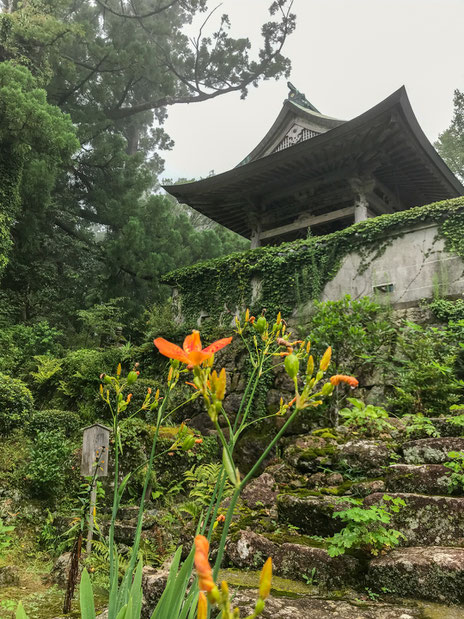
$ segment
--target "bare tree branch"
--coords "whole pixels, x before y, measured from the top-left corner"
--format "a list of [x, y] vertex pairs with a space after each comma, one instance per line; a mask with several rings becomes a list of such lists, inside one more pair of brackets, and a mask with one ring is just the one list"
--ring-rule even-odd
[[118, 17], [129, 19], [144, 19], [161, 13], [179, 3], [179, 0], [173, 0], [167, 4], [157, 8], [147, 13], [142, 15], [122, 13], [117, 12], [101, 0], [97, 0], [97, 3], [103, 8], [112, 14]]

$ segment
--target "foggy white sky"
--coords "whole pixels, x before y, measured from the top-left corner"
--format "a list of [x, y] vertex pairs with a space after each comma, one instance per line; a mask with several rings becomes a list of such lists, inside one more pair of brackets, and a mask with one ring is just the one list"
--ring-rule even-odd
[[[464, 89], [464, 0], [295, 0], [294, 10], [297, 15], [297, 30], [288, 40], [284, 53], [291, 58], [293, 67], [290, 79], [322, 113], [348, 120], [367, 110], [404, 84], [419, 122], [431, 142], [449, 125], [452, 115], [452, 97], [455, 88]], [[174, 150], [162, 154], [167, 162], [163, 178], [201, 178], [213, 170], [217, 173], [231, 168], [247, 155], [261, 139], [274, 121], [288, 92], [285, 78], [277, 81], [261, 82], [259, 87], [250, 89], [248, 97], [242, 101], [237, 94], [226, 95], [209, 102], [171, 107], [165, 128], [175, 141]], [[266, 10], [272, 0], [225, 0], [217, 15], [227, 12], [232, 20], [232, 33], [236, 36], [249, 36], [253, 43], [259, 44], [259, 27], [266, 19]]]

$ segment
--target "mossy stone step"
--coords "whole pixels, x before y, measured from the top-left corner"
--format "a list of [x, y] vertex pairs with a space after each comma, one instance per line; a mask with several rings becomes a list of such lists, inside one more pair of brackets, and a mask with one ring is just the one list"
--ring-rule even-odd
[[441, 438], [431, 438], [414, 440], [404, 443], [402, 448], [404, 461], [408, 464], [439, 464], [450, 461], [447, 453], [455, 451], [464, 451], [464, 438], [454, 437], [445, 437]]
[[273, 563], [273, 572], [279, 577], [304, 581], [312, 577], [318, 585], [331, 588], [338, 588], [348, 586], [354, 586], [361, 580], [361, 567], [359, 561], [355, 558], [350, 556], [330, 557], [325, 549], [319, 545], [311, 546], [306, 538], [299, 543], [299, 535], [292, 536], [295, 542], [286, 542], [279, 544], [266, 537], [247, 530], [242, 530], [239, 534], [228, 540], [226, 548], [226, 556], [229, 565], [243, 569], [260, 569], [268, 557], [272, 557]]
[[462, 495], [463, 491], [455, 490], [451, 491], [449, 485], [451, 472], [447, 467], [442, 464], [423, 464], [419, 465], [405, 464], [395, 464], [388, 468], [385, 480], [385, 488], [387, 492], [416, 493], [434, 495]]
[[[400, 545], [407, 546], [441, 546], [464, 547], [464, 498], [444, 496], [433, 496], [409, 493], [387, 493], [393, 498], [402, 498], [407, 505], [401, 508], [399, 512], [393, 515], [390, 527], [400, 531], [406, 536], [406, 540]], [[376, 493], [366, 497], [364, 505], [374, 505], [382, 501], [384, 493]]]
[[396, 549], [371, 561], [368, 570], [368, 583], [371, 588], [378, 591], [386, 590], [402, 597], [412, 597], [426, 600], [453, 603], [464, 602], [464, 549], [460, 548], [438, 547], [415, 547]]

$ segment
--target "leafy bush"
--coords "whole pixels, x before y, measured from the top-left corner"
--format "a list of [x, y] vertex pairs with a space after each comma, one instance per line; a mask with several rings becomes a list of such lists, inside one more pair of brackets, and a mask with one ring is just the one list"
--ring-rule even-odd
[[27, 361], [35, 355], [51, 355], [59, 353], [61, 349], [60, 341], [62, 337], [62, 332], [50, 326], [46, 320], [31, 326], [19, 324], [0, 329], [0, 372], [14, 372], [25, 365]]
[[59, 388], [60, 392], [75, 403], [87, 401], [93, 401], [95, 396], [98, 392], [100, 381], [99, 376], [103, 373], [111, 373], [115, 369], [119, 362], [125, 361], [125, 349], [119, 347], [104, 350], [82, 349], [69, 352], [63, 360], [62, 377]]
[[314, 311], [309, 323], [311, 344], [317, 355], [321, 356], [328, 346], [332, 346], [332, 363], [337, 373], [359, 375], [359, 369], [363, 364], [372, 362], [378, 356], [379, 350], [382, 346], [389, 346], [394, 335], [394, 329], [392, 323], [385, 316], [385, 310], [366, 296], [358, 300], [352, 300], [349, 294], [342, 299], [337, 301], [315, 302]]
[[37, 435], [26, 470], [26, 479], [28, 482], [31, 494], [38, 498], [52, 499], [58, 497], [63, 489], [69, 477], [71, 449], [70, 445], [66, 440], [62, 432], [56, 431], [52, 432], [41, 432]]
[[438, 328], [427, 326], [421, 326], [411, 322], [406, 322], [399, 332], [397, 351], [393, 360], [394, 384], [395, 393], [389, 398], [389, 404], [398, 415], [421, 413], [425, 415], [440, 415], [459, 400], [459, 394], [464, 384], [458, 380], [456, 373], [456, 363], [460, 346], [456, 345], [456, 337], [444, 327]]
[[384, 549], [392, 548], [398, 545], [401, 539], [407, 539], [401, 532], [383, 526], [391, 523], [392, 513], [396, 513], [407, 504], [400, 498], [393, 498], [388, 495], [384, 495], [381, 504], [364, 507], [362, 500], [345, 497], [341, 499], [344, 503], [348, 502], [354, 506], [342, 511], [334, 512], [334, 517], [339, 518], [347, 524], [341, 531], [328, 539], [328, 554], [333, 557], [343, 554], [350, 549], [360, 549], [374, 556]]
[[34, 403], [32, 394], [25, 384], [20, 380], [9, 376], [5, 374], [0, 374], [0, 434], [9, 434], [13, 429], [22, 425], [28, 418], [33, 408]]
[[27, 433], [33, 437], [40, 433], [58, 431], [68, 438], [72, 437], [80, 431], [83, 425], [79, 415], [72, 411], [66, 411], [55, 409], [48, 410], [34, 411], [30, 420], [27, 426]]
[[435, 427], [431, 419], [421, 413], [416, 413], [418, 414], [406, 415], [401, 420], [406, 423], [406, 431], [408, 438], [415, 435], [419, 435], [419, 438], [424, 433], [428, 436], [436, 438], [440, 437], [440, 432]]
[[429, 308], [438, 320], [441, 322], [459, 321], [464, 319], [464, 299], [458, 299], [454, 301], [443, 299], [436, 299], [428, 305]]
[[460, 493], [464, 492], [464, 452], [450, 452], [446, 455], [452, 460], [443, 465], [452, 471], [449, 478], [448, 487], [451, 492], [456, 491]]
[[360, 400], [355, 398], [346, 398], [352, 404], [353, 408], [345, 408], [339, 411], [340, 416], [345, 420], [343, 425], [362, 435], [371, 436], [389, 432], [395, 428], [387, 421], [389, 414], [384, 408], [366, 404]]

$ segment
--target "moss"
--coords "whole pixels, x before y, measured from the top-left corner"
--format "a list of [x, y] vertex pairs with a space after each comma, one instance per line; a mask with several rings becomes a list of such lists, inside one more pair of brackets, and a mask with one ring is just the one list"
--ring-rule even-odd
[[[272, 581], [272, 587], [271, 591], [273, 595], [292, 598], [307, 595], [314, 594], [315, 588], [298, 581], [273, 576]], [[231, 586], [258, 589], [259, 583], [260, 571], [245, 571], [229, 569], [220, 571], [219, 576], [220, 581], [225, 580]]]
[[334, 454], [336, 450], [335, 446], [330, 445], [320, 448], [309, 448], [302, 451], [298, 454], [298, 460], [304, 462], [309, 462], [319, 457], [329, 456]]
[[281, 531], [283, 532], [266, 533], [262, 536], [277, 544], [281, 545], [285, 543], [297, 544], [303, 546], [315, 548], [326, 548], [327, 544], [323, 541], [314, 539], [313, 537], [302, 535], [294, 535], [296, 534], [289, 531]]

